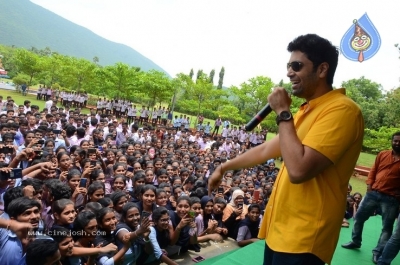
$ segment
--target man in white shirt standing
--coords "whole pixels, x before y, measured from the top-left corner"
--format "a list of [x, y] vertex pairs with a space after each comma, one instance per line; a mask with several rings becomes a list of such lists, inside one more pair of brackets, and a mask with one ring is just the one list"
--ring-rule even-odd
[[51, 107], [53, 106], [53, 102], [51, 98], [49, 100], [45, 102], [45, 108], [49, 109], [48, 110], [48, 113], [51, 113]]

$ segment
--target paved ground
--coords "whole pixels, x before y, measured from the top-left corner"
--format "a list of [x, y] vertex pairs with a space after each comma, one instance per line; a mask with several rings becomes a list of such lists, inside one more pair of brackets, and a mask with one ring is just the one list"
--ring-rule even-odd
[[[213, 242], [201, 243], [200, 242], [201, 247], [202, 247], [200, 252], [189, 251], [189, 252], [182, 254], [179, 256], [173, 256], [172, 258], [180, 265], [185, 265], [194, 264], [193, 260], [191, 259], [198, 256], [202, 256], [206, 259], [214, 257], [219, 255], [239, 248], [234, 240], [230, 239], [227, 239], [222, 242], [218, 243]], [[164, 264], [166, 263], [161, 263]]]

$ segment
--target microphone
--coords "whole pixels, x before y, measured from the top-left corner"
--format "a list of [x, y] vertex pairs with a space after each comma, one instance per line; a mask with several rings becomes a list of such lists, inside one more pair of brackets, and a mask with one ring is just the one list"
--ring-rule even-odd
[[268, 103], [245, 125], [245, 130], [248, 131], [252, 131], [257, 125], [261, 123], [261, 122], [266, 116], [272, 112], [272, 109]]

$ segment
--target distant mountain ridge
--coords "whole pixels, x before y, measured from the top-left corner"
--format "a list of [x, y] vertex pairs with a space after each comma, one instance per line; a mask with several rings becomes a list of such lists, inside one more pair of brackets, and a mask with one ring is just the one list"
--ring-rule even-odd
[[122, 62], [133, 66], [137, 66], [146, 71], [153, 69], [167, 73], [161, 67], [143, 55], [128, 46], [110, 41], [96, 34], [91, 31], [64, 18], [27, 0], [0, 0], [0, 43], [6, 45], [14, 45], [17, 47], [23, 47], [28, 49], [34, 47], [41, 49], [48, 47], [52, 50], [62, 54], [81, 58], [85, 58], [91, 61], [96, 55], [99, 59], [99, 64], [104, 65], [111, 65], [117, 62]]

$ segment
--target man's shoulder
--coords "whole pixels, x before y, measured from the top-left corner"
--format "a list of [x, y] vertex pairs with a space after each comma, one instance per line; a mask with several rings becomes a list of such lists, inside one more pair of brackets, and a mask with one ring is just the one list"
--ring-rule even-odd
[[377, 156], [378, 157], [383, 157], [392, 156], [392, 152], [393, 154], [392, 150], [384, 150], [380, 152], [379, 152]]

